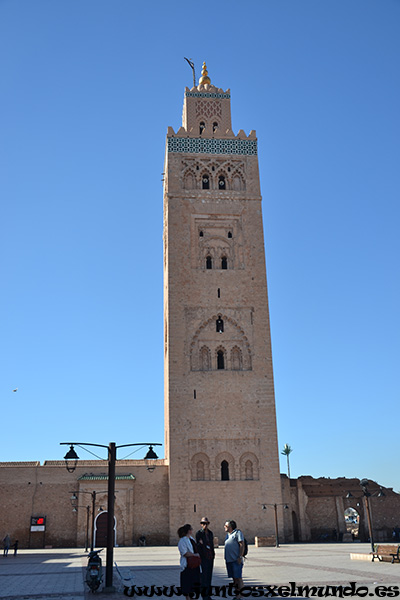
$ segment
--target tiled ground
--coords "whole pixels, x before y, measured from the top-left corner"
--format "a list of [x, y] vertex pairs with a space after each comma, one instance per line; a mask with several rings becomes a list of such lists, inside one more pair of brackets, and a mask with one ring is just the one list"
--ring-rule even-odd
[[[367, 586], [357, 596], [381, 597], [382, 591], [376, 592], [377, 586], [394, 586], [391, 597], [400, 596], [400, 564], [357, 561], [350, 561], [350, 552], [369, 552], [370, 548], [367, 544], [310, 544], [306, 545], [284, 545], [279, 548], [257, 548], [250, 546], [244, 570], [244, 581], [246, 585], [289, 585], [289, 581], [301, 585], [347, 585], [351, 582], [356, 582], [356, 586]], [[0, 600], [82, 600], [92, 598], [92, 594], [86, 592], [83, 578], [87, 555], [79, 549], [51, 550], [21, 550], [16, 558], [11, 555], [7, 558], [0, 557]], [[132, 573], [136, 586], [170, 586], [179, 584], [178, 550], [174, 547], [148, 547], [144, 548], [115, 548], [114, 558], [125, 577]], [[213, 585], [227, 585], [229, 581], [226, 576], [222, 547], [217, 552], [213, 581]], [[121, 589], [114, 594], [98, 593], [99, 599], [104, 600], [124, 598], [118, 575], [114, 573], [114, 584]]]

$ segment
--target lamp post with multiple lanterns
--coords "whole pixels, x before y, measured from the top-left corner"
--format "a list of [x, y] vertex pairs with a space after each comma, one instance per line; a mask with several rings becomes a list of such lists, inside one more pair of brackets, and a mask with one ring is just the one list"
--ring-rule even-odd
[[[382, 487], [377, 491], [372, 493], [368, 491], [369, 480], [365, 478], [359, 481], [361, 486], [366, 510], [368, 527], [371, 546], [373, 553], [374, 551], [374, 545], [373, 532], [372, 519], [370, 507], [369, 498], [374, 496], [379, 497], [385, 497]], [[346, 499], [354, 498], [353, 494], [349, 491], [346, 496]]]
[[[64, 458], [68, 472], [72, 473], [76, 468], [79, 458], [74, 448], [75, 445], [80, 446], [92, 446], [104, 448], [108, 449], [108, 495], [107, 518], [107, 540], [106, 563], [106, 574], [105, 591], [113, 591], [113, 557], [114, 539], [113, 535], [114, 529], [114, 512], [115, 490], [115, 476], [117, 453], [118, 448], [137, 446], [148, 446], [149, 450], [144, 458], [146, 460], [153, 460], [158, 458], [152, 447], [162, 445], [158, 443], [144, 443], [126, 444], [118, 446], [114, 442], [110, 442], [108, 446], [100, 444], [85, 443], [79, 442], [64, 442], [60, 445], [70, 445], [70, 449], [67, 453]], [[154, 465], [149, 464], [148, 469], [151, 473], [154, 469]], [[93, 511], [92, 520], [94, 517], [94, 509]]]
[[[91, 552], [94, 548], [94, 531], [95, 513], [96, 495], [96, 491], [88, 492], [90, 491], [79, 490], [81, 491], [73, 491], [70, 499], [73, 507], [73, 512], [77, 512], [78, 507], [75, 503], [79, 500], [77, 494], [90, 494], [92, 501], [92, 511], [91, 534]], [[86, 545], [85, 552], [88, 548], [88, 540], [89, 520], [90, 506], [87, 506], [87, 524]]]
[[278, 506], [283, 506], [284, 509], [288, 509], [289, 507], [287, 504], [283, 503], [276, 503], [270, 504], [266, 503], [262, 505], [262, 510], [266, 510], [268, 506], [274, 508], [275, 526], [276, 547], [279, 547], [279, 540], [278, 523], [277, 510]]

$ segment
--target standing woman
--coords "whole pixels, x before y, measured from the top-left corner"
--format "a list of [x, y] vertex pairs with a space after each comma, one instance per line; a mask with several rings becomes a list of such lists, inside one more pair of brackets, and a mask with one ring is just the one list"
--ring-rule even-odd
[[194, 589], [200, 587], [200, 567], [193, 568], [189, 568], [187, 558], [191, 556], [199, 557], [197, 550], [196, 543], [193, 537], [193, 529], [190, 524], [186, 524], [179, 528], [177, 533], [179, 537], [178, 548], [181, 556], [180, 561], [180, 583], [183, 595], [185, 595], [187, 600], [189, 600], [189, 596]]

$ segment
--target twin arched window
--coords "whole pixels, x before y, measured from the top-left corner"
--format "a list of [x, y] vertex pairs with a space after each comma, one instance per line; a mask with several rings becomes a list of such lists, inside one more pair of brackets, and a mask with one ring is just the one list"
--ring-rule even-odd
[[[228, 260], [226, 256], [222, 256], [221, 259], [220, 268], [223, 270], [227, 270], [228, 268]], [[207, 254], [206, 259], [206, 269], [212, 269], [213, 267], [213, 261], [211, 256]]]

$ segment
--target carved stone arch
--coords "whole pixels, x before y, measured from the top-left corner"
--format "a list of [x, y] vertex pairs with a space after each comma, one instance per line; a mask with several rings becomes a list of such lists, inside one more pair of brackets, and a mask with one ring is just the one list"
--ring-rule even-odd
[[217, 370], [227, 370], [228, 366], [227, 361], [227, 354], [226, 349], [224, 346], [220, 345], [215, 349], [215, 355], [214, 359], [215, 363], [215, 366]]
[[192, 481], [199, 481], [203, 480], [206, 481], [210, 480], [210, 460], [207, 454], [201, 452], [195, 454], [192, 458], [190, 462], [191, 472], [191, 477]]
[[[250, 345], [249, 341], [242, 327], [231, 317], [223, 313], [217, 313], [205, 320], [200, 324], [195, 333], [190, 344], [190, 362], [192, 370], [200, 370], [199, 361], [199, 345], [202, 345], [201, 340], [202, 334], [207, 334], [206, 340], [211, 336], [208, 330], [215, 332], [215, 322], [220, 317], [224, 322], [224, 326], [225, 336], [229, 335], [229, 331], [227, 331], [227, 325], [231, 326], [236, 332], [236, 340], [239, 336], [241, 340], [242, 360], [243, 370], [251, 370], [252, 364]], [[211, 366], [213, 370], [217, 368], [217, 364], [216, 363]], [[225, 369], [229, 368], [228, 364], [225, 362]], [[215, 351], [214, 360], [216, 361], [217, 356]], [[227, 337], [227, 341], [229, 341], [229, 337]], [[215, 335], [218, 336], [217, 332]]]
[[183, 188], [188, 190], [197, 188], [197, 178], [195, 173], [192, 168], [187, 168], [184, 173], [183, 176]]
[[199, 266], [203, 269], [207, 268], [206, 263], [207, 256], [212, 257], [212, 269], [222, 269], [221, 257], [226, 257], [229, 269], [234, 268], [234, 253], [233, 249], [234, 245], [234, 241], [223, 236], [219, 235], [214, 235], [210, 238], [207, 234], [205, 229], [206, 234], [199, 238]]
[[[200, 181], [200, 188], [203, 189], [213, 189], [213, 187], [212, 183], [213, 183], [211, 174], [208, 168], [203, 168], [201, 172]], [[204, 185], [206, 185], [205, 181], [206, 177], [208, 180], [208, 187], [204, 187]]]
[[244, 176], [243, 175], [240, 170], [237, 169], [231, 174], [232, 188], [235, 191], [239, 191], [244, 190], [246, 189]]
[[231, 368], [233, 370], [242, 370], [243, 368], [243, 358], [242, 351], [236, 344], [231, 350], [230, 356]]
[[225, 451], [218, 454], [215, 459], [215, 464], [216, 480], [220, 481], [222, 480], [221, 475], [221, 466], [224, 460], [228, 463], [229, 473], [229, 480], [231, 481], [236, 479], [235, 470], [235, 464], [234, 457], [228, 452]]
[[211, 370], [212, 366], [211, 357], [211, 352], [208, 346], [204, 345], [200, 348], [199, 364], [199, 368], [203, 371], [207, 371]]
[[[240, 474], [240, 480], [259, 480], [259, 461], [257, 457], [253, 452], [247, 452], [242, 454], [239, 460]], [[251, 477], [249, 476], [251, 472]]]
[[[230, 189], [230, 179], [228, 175], [228, 172], [224, 170], [226, 169], [220, 167], [217, 172], [215, 177], [216, 181], [216, 189], [221, 190], [219, 189], [224, 189], [226, 190]], [[225, 188], [220, 188], [219, 184], [219, 180], [220, 176], [224, 177], [225, 183]]]
[[202, 135], [207, 127], [207, 120], [205, 117], [201, 116], [197, 118], [197, 126], [199, 134], [200, 135]]

